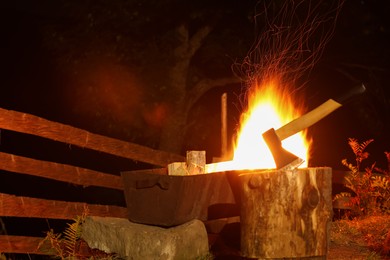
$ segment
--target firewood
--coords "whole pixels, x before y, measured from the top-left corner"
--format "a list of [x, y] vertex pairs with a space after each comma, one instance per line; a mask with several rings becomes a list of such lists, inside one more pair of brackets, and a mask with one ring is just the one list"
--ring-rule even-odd
[[254, 172], [240, 175], [242, 185], [241, 196], [241, 251], [243, 256], [251, 258], [275, 258], [279, 259], [309, 257], [326, 257], [332, 214], [332, 173], [331, 168], [322, 167], [316, 168], [299, 169], [292, 171], [278, 171], [274, 170]]
[[206, 158], [205, 151], [187, 151], [186, 160], [186, 162], [176, 162], [168, 164], [167, 169], [168, 167], [168, 174], [171, 175], [180, 175], [178, 176], [192, 175], [203, 174], [207, 172], [205, 172], [206, 162]]

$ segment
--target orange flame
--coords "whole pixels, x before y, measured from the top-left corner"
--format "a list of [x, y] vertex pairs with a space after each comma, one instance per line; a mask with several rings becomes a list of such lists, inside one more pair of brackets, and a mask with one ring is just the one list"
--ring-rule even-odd
[[[296, 107], [290, 95], [279, 88], [277, 82], [273, 81], [260, 88], [256, 85], [255, 89], [248, 98], [248, 110], [242, 115], [241, 122], [241, 126], [235, 147], [234, 152], [233, 164], [235, 169], [256, 169], [275, 168], [274, 159], [268, 147], [262, 137], [262, 134], [271, 128], [277, 129], [298, 117], [302, 114], [302, 109]], [[286, 149], [306, 161], [301, 167], [307, 167], [310, 142], [306, 138], [306, 133], [303, 131], [282, 141], [282, 145]]]
[[[209, 165], [208, 172], [236, 170], [267, 169], [276, 168], [274, 160], [272, 155], [262, 136], [263, 133], [272, 128], [277, 129], [303, 114], [303, 108], [294, 103], [293, 99], [287, 91], [283, 91], [277, 81], [272, 81], [261, 87], [255, 86], [248, 96], [248, 107], [246, 112], [242, 114], [241, 119], [239, 132], [235, 146], [233, 160]], [[309, 152], [310, 140], [307, 140], [306, 133], [306, 129], [282, 141], [282, 147], [306, 161], [299, 167], [307, 167]]]

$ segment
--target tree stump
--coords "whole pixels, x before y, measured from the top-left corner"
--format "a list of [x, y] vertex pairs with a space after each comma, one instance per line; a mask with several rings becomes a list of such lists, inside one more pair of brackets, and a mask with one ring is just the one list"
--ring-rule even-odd
[[250, 258], [276, 259], [281, 258], [286, 259], [291, 258], [320, 259], [326, 259], [332, 215], [332, 169], [325, 167], [298, 169], [292, 171], [285, 171], [269, 170], [250, 172], [240, 175], [241, 187], [241, 252], [242, 256]]

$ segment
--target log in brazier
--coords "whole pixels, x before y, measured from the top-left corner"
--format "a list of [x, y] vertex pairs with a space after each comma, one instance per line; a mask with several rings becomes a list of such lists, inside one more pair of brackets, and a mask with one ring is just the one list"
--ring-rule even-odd
[[327, 167], [297, 169], [290, 171], [265, 170], [253, 171], [248, 171], [239, 175], [241, 186], [241, 253], [243, 257], [263, 259], [293, 258], [318, 259], [325, 259], [328, 250], [329, 230], [332, 217], [332, 201], [331, 197], [332, 181], [332, 169]]

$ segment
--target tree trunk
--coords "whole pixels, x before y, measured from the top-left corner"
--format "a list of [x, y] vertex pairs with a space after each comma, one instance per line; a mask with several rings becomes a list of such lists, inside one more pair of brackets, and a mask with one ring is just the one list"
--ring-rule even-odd
[[186, 130], [186, 126], [187, 112], [183, 109], [176, 109], [171, 115], [167, 121], [164, 125], [162, 129], [161, 137], [159, 145], [159, 150], [170, 152], [177, 154], [183, 154], [182, 148], [184, 140]]

